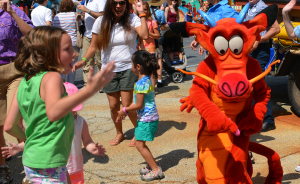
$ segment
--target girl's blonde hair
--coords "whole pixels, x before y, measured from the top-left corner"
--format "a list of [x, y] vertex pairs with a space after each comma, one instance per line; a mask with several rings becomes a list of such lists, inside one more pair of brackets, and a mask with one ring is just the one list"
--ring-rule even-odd
[[16, 59], [14, 61], [16, 69], [23, 73], [25, 73], [32, 76], [42, 71], [54, 71], [62, 73], [64, 69], [59, 59], [60, 55], [61, 38], [63, 34], [67, 34], [68, 33], [60, 28], [50, 26], [39, 26], [34, 28], [24, 36], [20, 40], [18, 46], [18, 51], [16, 55]]
[[151, 14], [150, 8], [149, 4], [145, 1], [143, 1], [143, 5], [146, 5], [147, 11], [147, 12], [146, 16], [148, 20], [152, 20], [153, 18]]

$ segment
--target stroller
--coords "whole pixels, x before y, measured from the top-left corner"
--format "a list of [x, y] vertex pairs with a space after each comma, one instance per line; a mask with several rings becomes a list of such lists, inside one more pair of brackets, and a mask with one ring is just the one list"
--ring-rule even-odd
[[[162, 59], [164, 60], [163, 64], [163, 68], [168, 74], [172, 76], [172, 78], [173, 82], [178, 83], [182, 82], [183, 78], [185, 75], [177, 70], [177, 68], [179, 68], [183, 70], [186, 70], [187, 63], [187, 59], [185, 54], [184, 49], [182, 45], [182, 37], [179, 36], [174, 33], [169, 29], [170, 30], [166, 30], [162, 35], [162, 40], [160, 40], [160, 44], [163, 46], [162, 51]], [[179, 52], [175, 52], [174, 47], [175, 44], [180, 44], [180, 51], [182, 54], [182, 63], [179, 63], [179, 55], [177, 54], [175, 54]], [[171, 49], [170, 51], [166, 51], [166, 45], [169, 45], [170, 47], [170, 43], [173, 43], [173, 47], [171, 44]], [[175, 53], [172, 61], [169, 56], [169, 55], [171, 52]], [[175, 39], [173, 38], [177, 36], [177, 38], [180, 37], [180, 39]], [[173, 62], [174, 60], [176, 63], [177, 64], [173, 64]]]

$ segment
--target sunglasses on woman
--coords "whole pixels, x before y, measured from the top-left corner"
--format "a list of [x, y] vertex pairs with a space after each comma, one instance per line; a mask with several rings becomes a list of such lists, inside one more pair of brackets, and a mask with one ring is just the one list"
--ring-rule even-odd
[[126, 5], [126, 2], [124, 1], [118, 1], [120, 2], [114, 1], [114, 5], [117, 6], [119, 4], [121, 6]]

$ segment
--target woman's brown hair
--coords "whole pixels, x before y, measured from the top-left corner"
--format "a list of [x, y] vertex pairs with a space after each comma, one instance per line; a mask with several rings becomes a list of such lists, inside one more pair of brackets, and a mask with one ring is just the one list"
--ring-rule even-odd
[[54, 71], [62, 73], [64, 69], [59, 60], [60, 52], [61, 38], [63, 34], [67, 34], [67, 32], [59, 28], [52, 26], [39, 26], [34, 28], [28, 33], [20, 39], [18, 46], [18, 51], [16, 55], [16, 59], [14, 61], [15, 66], [17, 70], [28, 75], [32, 76], [42, 71]]
[[[114, 14], [113, 9], [115, 9], [114, 0], [107, 0], [104, 10], [104, 14], [103, 15], [100, 29], [98, 37], [98, 48], [101, 52], [102, 49], [105, 50], [107, 49], [109, 44], [111, 31], [114, 23]], [[132, 29], [130, 25], [130, 8], [128, 0], [125, 0], [126, 4], [126, 9], [119, 23], [121, 26], [122, 24], [124, 31], [125, 29], [125, 34], [131, 31], [132, 31]]]
[[63, 0], [60, 2], [59, 11], [60, 12], [73, 12], [74, 6], [74, 4], [72, 0]]

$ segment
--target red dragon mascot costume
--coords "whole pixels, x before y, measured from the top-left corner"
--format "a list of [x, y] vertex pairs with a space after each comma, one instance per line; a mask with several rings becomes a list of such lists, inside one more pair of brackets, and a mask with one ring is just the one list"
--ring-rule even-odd
[[[201, 117], [197, 141], [198, 153], [198, 157], [196, 162], [197, 170], [197, 182], [203, 184], [251, 184], [252, 166], [248, 151], [252, 151], [268, 158], [269, 170], [269, 174], [264, 184], [278, 184], [282, 182], [283, 172], [278, 154], [272, 150], [262, 145], [250, 141], [250, 135], [257, 133], [261, 130], [267, 103], [270, 98], [270, 88], [268, 88], [264, 80], [264, 76], [271, 70], [270, 67], [263, 73], [257, 60], [249, 56], [250, 51], [255, 41], [261, 40], [260, 33], [275, 22], [278, 11], [277, 5], [272, 5], [266, 8], [252, 20], [243, 23], [244, 17], [249, 7], [249, 2], [241, 12], [238, 18], [225, 18], [215, 22], [208, 17], [204, 12], [200, 12], [207, 22], [209, 26], [198, 24], [182, 22], [170, 24], [170, 28], [173, 32], [182, 36], [187, 37], [195, 35], [197, 40], [210, 54], [205, 60], [198, 65], [196, 72], [189, 72], [181, 71], [187, 74], [196, 75], [193, 81], [193, 84], [189, 91], [189, 96], [179, 101], [182, 103], [180, 110], [182, 111], [186, 108], [189, 113], [194, 106], [198, 111]], [[253, 105], [252, 100], [256, 102]]]

